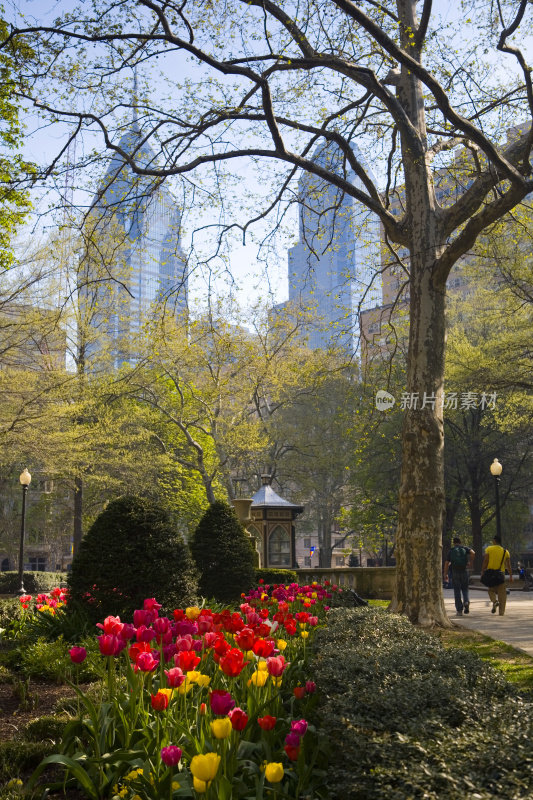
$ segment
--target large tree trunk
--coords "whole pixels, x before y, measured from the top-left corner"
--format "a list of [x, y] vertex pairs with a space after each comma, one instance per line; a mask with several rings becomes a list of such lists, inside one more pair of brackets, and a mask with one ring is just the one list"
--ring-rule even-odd
[[[410, 292], [410, 316], [406, 410], [402, 438], [402, 466], [399, 505], [399, 522], [396, 540], [397, 586], [391, 608], [407, 615], [412, 622], [425, 626], [450, 625], [444, 607], [442, 587], [442, 532], [445, 508], [444, 464], [443, 391], [445, 340], [445, 303], [446, 285], [444, 276], [436, 277], [435, 263], [444, 247], [427, 148], [426, 129], [422, 83], [403, 66], [396, 95], [409, 118], [413, 131], [406, 129], [401, 134], [402, 155], [405, 177], [406, 206], [409, 210]], [[399, 16], [404, 26], [401, 33], [402, 43], [420, 61], [420, 54], [413, 45], [410, 32], [416, 28], [416, 2], [412, 0], [397, 0]]]

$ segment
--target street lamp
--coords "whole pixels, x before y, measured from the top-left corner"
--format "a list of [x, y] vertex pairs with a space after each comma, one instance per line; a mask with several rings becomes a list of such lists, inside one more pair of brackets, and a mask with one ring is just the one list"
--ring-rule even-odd
[[25, 520], [26, 504], [26, 496], [29, 485], [31, 481], [31, 475], [25, 467], [19, 478], [22, 488], [23, 495], [22, 504], [22, 516], [20, 537], [19, 560], [19, 594], [22, 595], [26, 593], [23, 583], [24, 559]]
[[502, 472], [502, 466], [496, 457], [490, 467], [490, 473], [494, 476], [495, 482], [496, 513], [496, 524], [497, 534], [500, 539], [501, 544], [501, 526], [500, 505], [499, 490], [500, 476]]

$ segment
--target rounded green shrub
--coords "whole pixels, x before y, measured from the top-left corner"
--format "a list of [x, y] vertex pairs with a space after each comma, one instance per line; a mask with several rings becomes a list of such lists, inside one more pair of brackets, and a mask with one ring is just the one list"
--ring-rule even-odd
[[120, 615], [124, 622], [130, 619], [135, 609], [142, 608], [144, 599], [155, 597], [168, 613], [175, 607], [195, 602], [197, 590], [197, 576], [188, 546], [179, 533], [168, 512], [153, 500], [134, 496], [125, 496], [110, 502], [83, 538], [67, 581], [70, 594], [69, 609], [84, 608], [94, 623], [110, 615]]
[[270, 567], [264, 568], [256, 568], [255, 573], [255, 578], [257, 585], [261, 579], [264, 584], [289, 584], [294, 582], [298, 582], [298, 575], [294, 570]]
[[200, 574], [199, 583], [199, 591], [204, 597], [227, 603], [239, 599], [242, 592], [246, 592], [255, 585], [254, 549], [250, 539], [232, 508], [224, 502], [218, 501], [209, 507], [198, 524], [191, 542], [191, 550]]

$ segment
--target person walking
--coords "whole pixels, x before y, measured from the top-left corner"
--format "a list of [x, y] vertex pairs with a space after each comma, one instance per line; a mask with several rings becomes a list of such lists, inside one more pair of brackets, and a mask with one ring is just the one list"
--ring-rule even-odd
[[465, 615], [469, 613], [469, 591], [468, 586], [469, 576], [468, 571], [472, 566], [475, 554], [475, 551], [468, 546], [462, 545], [459, 537], [453, 537], [453, 546], [448, 552], [444, 566], [444, 580], [446, 581], [449, 568], [451, 568], [451, 577], [457, 616], [462, 616], [464, 611]]
[[[501, 543], [501, 537], [497, 535], [493, 537], [493, 544], [487, 547], [484, 556], [481, 569], [481, 576], [487, 569], [503, 571], [504, 576], [507, 569], [512, 583], [513, 579], [509, 551], [504, 548]], [[499, 615], [503, 616], [505, 613], [507, 594], [505, 578], [502, 583], [488, 588], [488, 594], [492, 604], [491, 614], [495, 614], [497, 609], [499, 609]]]

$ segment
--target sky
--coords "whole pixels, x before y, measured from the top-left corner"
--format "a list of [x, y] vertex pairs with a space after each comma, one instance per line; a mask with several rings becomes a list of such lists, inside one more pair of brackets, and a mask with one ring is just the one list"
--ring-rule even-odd
[[[228, 284], [227, 279], [222, 276], [215, 280], [216, 288], [222, 291], [231, 287], [243, 305], [247, 305], [260, 294], [272, 302], [279, 302], [287, 298], [288, 292], [287, 269], [287, 249], [298, 237], [298, 222], [296, 212], [291, 210], [287, 221], [293, 232], [282, 244], [277, 254], [272, 256], [269, 262], [268, 281], [265, 276], [263, 266], [256, 260], [257, 248], [252, 244], [235, 244], [231, 253], [231, 269], [233, 281]], [[25, 15], [33, 16], [40, 22], [51, 22], [60, 14], [73, 8], [78, 4], [69, 0], [17, 0], [6, 5], [16, 8]], [[62, 140], [61, 130], [37, 129], [27, 140], [26, 156], [41, 163], [55, 153]], [[448, 21], [461, 19], [461, 4], [455, 0], [434, 0], [434, 11]], [[196, 275], [191, 282], [191, 297], [204, 296], [206, 289], [206, 279]], [[237, 169], [243, 182], [249, 186], [254, 179], [245, 164], [241, 163]], [[187, 250], [190, 232], [185, 228], [182, 246]], [[35, 127], [31, 116], [28, 120], [28, 128]], [[76, 195], [74, 201], [82, 203], [88, 200], [76, 199], [82, 195]], [[90, 136], [86, 140], [86, 145], [90, 147]]]

